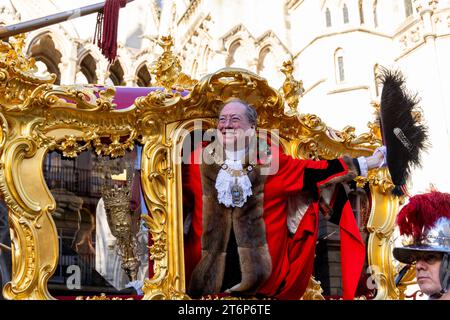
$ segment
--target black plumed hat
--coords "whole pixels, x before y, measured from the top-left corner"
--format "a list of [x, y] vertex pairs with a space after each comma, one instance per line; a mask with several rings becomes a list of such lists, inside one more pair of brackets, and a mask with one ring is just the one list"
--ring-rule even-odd
[[422, 123], [418, 116], [418, 104], [420, 100], [416, 94], [412, 94], [406, 90], [404, 85], [405, 81], [404, 77], [400, 71], [394, 71], [383, 68], [381, 70], [380, 79], [383, 86], [380, 107], [380, 123], [383, 142], [387, 150], [387, 165], [394, 185], [393, 194], [400, 196], [404, 194], [405, 186], [413, 167], [420, 166], [420, 152], [428, 146], [427, 139], [427, 127]]

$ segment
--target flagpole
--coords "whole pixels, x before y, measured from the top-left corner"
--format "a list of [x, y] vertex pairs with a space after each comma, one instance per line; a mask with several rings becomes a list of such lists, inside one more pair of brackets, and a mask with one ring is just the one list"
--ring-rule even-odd
[[[79, 8], [62, 12], [31, 20], [23, 22], [8, 26], [0, 26], [0, 39], [4, 39], [15, 35], [31, 31], [51, 25], [70, 20], [76, 18], [91, 14], [102, 10], [106, 2], [102, 2], [100, 3], [94, 4]], [[133, 1], [135, 0], [127, 0], [127, 4]]]

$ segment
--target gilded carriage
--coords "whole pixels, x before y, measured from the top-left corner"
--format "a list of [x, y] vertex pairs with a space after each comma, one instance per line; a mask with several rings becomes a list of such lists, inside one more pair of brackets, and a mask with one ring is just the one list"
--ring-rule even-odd
[[[0, 171], [0, 188], [7, 210], [11, 237], [12, 273], [10, 281], [2, 288], [6, 299], [54, 299], [55, 295], [49, 291], [48, 283], [61, 263], [62, 238], [56, 227], [57, 212], [63, 201], [77, 210], [75, 196], [65, 193], [65, 198], [58, 195], [56, 186], [52, 186], [45, 168], [50, 153], [57, 154], [56, 158], [75, 158], [87, 151], [109, 159], [122, 158], [136, 145], [140, 145], [140, 183], [148, 215], [142, 215], [151, 238], [147, 253], [151, 261], [150, 270], [143, 284], [143, 299], [187, 299], [184, 273], [182, 169], [179, 161], [184, 139], [200, 125], [209, 128], [214, 127], [219, 105], [229, 97], [238, 97], [250, 102], [257, 108], [259, 115], [258, 127], [268, 130], [278, 129], [277, 134], [286, 153], [298, 158], [329, 159], [346, 154], [353, 156], [370, 155], [380, 143], [380, 133], [376, 123], [369, 124], [369, 132], [356, 137], [351, 126], [339, 131], [329, 128], [315, 115], [295, 112], [300, 90], [279, 91], [271, 87], [266, 80], [247, 70], [228, 68], [220, 70], [197, 81], [182, 73], [178, 59], [171, 51], [170, 38], [161, 39], [165, 52], [154, 65], [155, 87], [137, 91], [131, 88], [87, 86], [54, 86], [55, 77], [40, 78], [35, 76], [33, 62], [22, 54], [23, 38], [17, 37], [8, 42], [0, 42], [0, 119], [2, 128], [0, 143], [1, 166]], [[367, 237], [367, 279], [375, 285], [374, 299], [395, 299], [404, 298], [405, 287], [414, 277], [409, 273], [397, 287], [394, 279], [398, 271], [391, 254], [395, 218], [399, 202], [388, 193], [392, 186], [386, 169], [371, 171], [367, 178], [358, 177], [354, 183], [370, 197], [370, 205], [360, 225]], [[303, 299], [323, 299], [321, 284], [312, 278]], [[285, 67], [287, 78], [286, 88], [295, 88], [300, 83], [293, 83], [292, 71]], [[124, 96], [129, 103], [119, 103]]]

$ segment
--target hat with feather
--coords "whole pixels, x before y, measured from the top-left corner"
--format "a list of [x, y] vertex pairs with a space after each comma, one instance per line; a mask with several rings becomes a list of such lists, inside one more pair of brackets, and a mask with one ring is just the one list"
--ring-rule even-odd
[[419, 100], [417, 96], [408, 92], [405, 87], [405, 79], [400, 71], [394, 71], [383, 68], [381, 70], [380, 79], [383, 86], [380, 105], [380, 126], [383, 142], [386, 147], [387, 155], [387, 166], [391, 176], [392, 181], [394, 185], [393, 194], [399, 196], [406, 193], [406, 184], [413, 166], [420, 166], [420, 152], [427, 147], [427, 128], [421, 121], [419, 116], [418, 106]]

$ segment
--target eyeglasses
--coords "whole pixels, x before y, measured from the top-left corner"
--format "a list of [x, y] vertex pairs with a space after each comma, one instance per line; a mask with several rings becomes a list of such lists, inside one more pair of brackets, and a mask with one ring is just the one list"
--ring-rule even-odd
[[233, 123], [238, 123], [242, 121], [242, 117], [238, 115], [224, 116], [224, 115], [219, 117], [219, 123], [223, 124], [227, 122], [229, 120]]
[[443, 256], [443, 254], [438, 252], [421, 252], [414, 255], [414, 260], [413, 264], [417, 263], [417, 261], [423, 261], [428, 264], [433, 264], [437, 262], [438, 261], [442, 260]]

